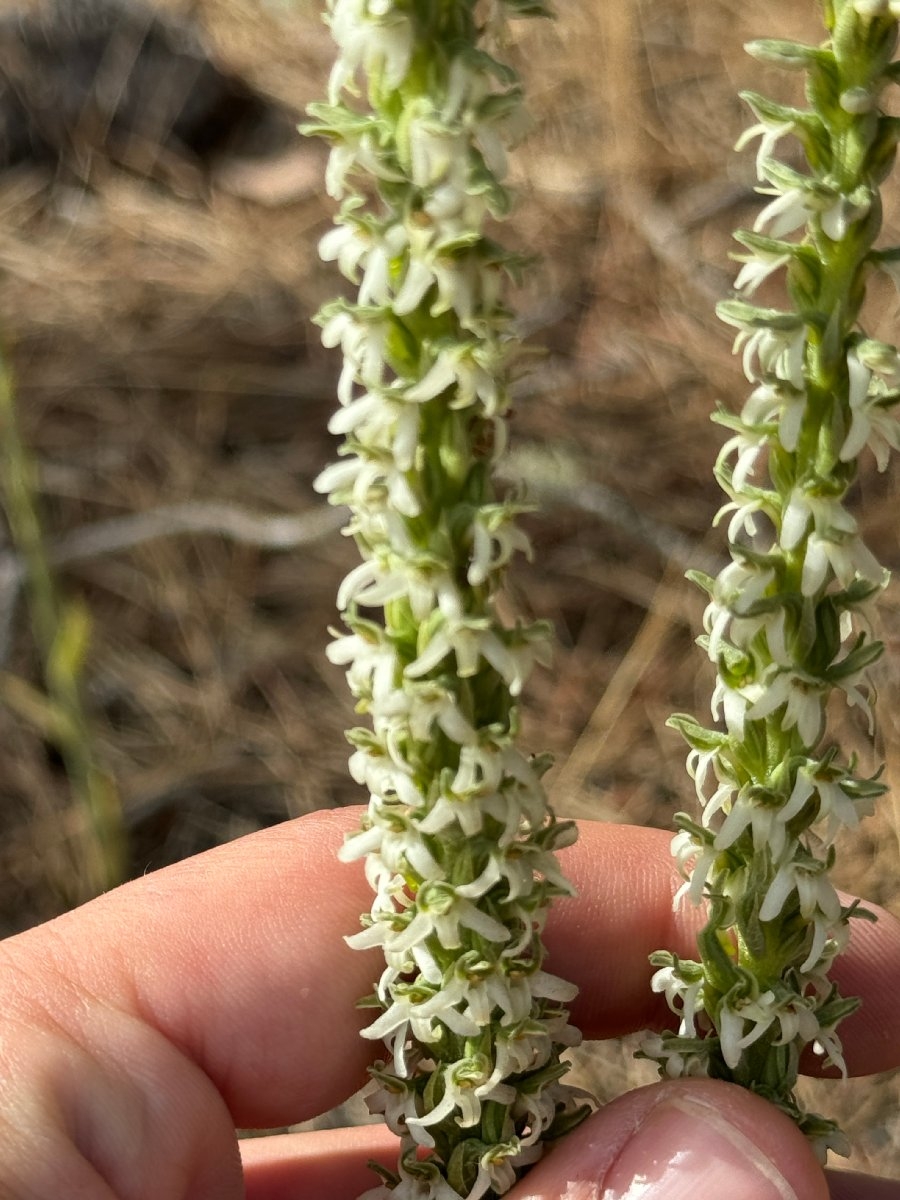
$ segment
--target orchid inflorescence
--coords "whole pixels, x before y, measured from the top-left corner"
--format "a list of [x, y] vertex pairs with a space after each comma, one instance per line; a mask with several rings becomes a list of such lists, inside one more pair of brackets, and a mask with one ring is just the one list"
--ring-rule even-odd
[[[671, 719], [690, 745], [688, 765], [702, 810], [699, 822], [680, 814], [673, 850], [684, 880], [679, 896], [707, 906], [707, 923], [698, 940], [699, 962], [659, 951], [653, 984], [680, 1019], [679, 1031], [648, 1039], [643, 1051], [669, 1076], [704, 1074], [745, 1084], [793, 1116], [819, 1151], [846, 1152], [845, 1139], [832, 1121], [802, 1110], [794, 1091], [805, 1047], [845, 1074], [838, 1023], [857, 1006], [829, 981], [830, 964], [847, 943], [851, 918], [868, 915], [840, 899], [829, 877], [837, 832], [854, 828], [884, 788], [876, 775], [866, 777], [826, 734], [826, 705], [835, 691], [858, 709], [873, 732], [871, 669], [883, 648], [870, 634], [869, 605], [888, 580], [844, 503], [866, 448], [882, 471], [899, 444], [900, 356], [895, 348], [867, 335], [860, 320], [868, 274], [878, 267], [891, 272], [900, 251], [874, 248], [881, 226], [880, 186], [893, 164], [900, 123], [880, 110], [881, 92], [900, 77], [900, 66], [893, 62], [900, 4], [892, 0], [824, 0], [827, 41], [817, 47], [766, 39], [748, 44], [749, 54], [763, 62], [806, 73], [807, 108], [788, 107], [751, 92], [744, 97], [758, 120], [738, 145], [760, 138], [756, 164], [765, 204], [752, 231], [738, 230], [741, 266], [734, 298], [719, 305], [719, 317], [738, 330], [736, 346], [753, 389], [739, 416], [722, 411], [715, 417], [730, 431], [715, 472], [724, 491], [730, 561], [716, 578], [693, 573], [709, 597], [701, 642], [718, 670], [711, 711], [721, 727], [711, 729], [682, 714]], [[789, 304], [775, 309], [757, 303], [756, 289], [783, 271]], [[774, 157], [784, 138], [800, 146], [806, 163], [799, 168]]]
[[487, 235], [487, 223], [507, 213], [506, 150], [526, 126], [516, 74], [489, 53], [502, 40], [507, 16], [543, 13], [536, 0], [329, 0], [327, 19], [339, 49], [327, 103], [314, 105], [307, 130], [330, 139], [327, 191], [340, 203], [339, 216], [319, 248], [358, 289], [356, 299], [328, 302], [318, 316], [324, 344], [343, 350], [338, 409], [328, 428], [344, 438], [340, 459], [321, 474], [316, 487], [352, 513], [345, 532], [355, 539], [363, 560], [344, 580], [337, 599], [347, 630], [329, 645], [330, 661], [345, 666], [351, 691], [371, 725], [350, 730], [352, 776], [371, 796], [361, 826], [340, 852], [344, 861], [362, 860], [375, 897], [351, 946], [382, 949], [386, 964], [366, 1005], [376, 1011], [363, 1037], [385, 1041], [389, 1056], [375, 1065], [368, 1103], [402, 1139], [398, 1168], [367, 1196], [414, 1200], [470, 1200], [501, 1195], [542, 1152], [542, 1145], [585, 1115], [580, 1093], [562, 1083], [561, 1052], [579, 1040], [565, 1009], [577, 989], [543, 970], [542, 929], [551, 898], [571, 894], [554, 852], [574, 841], [574, 825], [554, 820], [540, 782], [546, 759], [528, 757], [517, 747], [518, 697], [533, 665], [547, 656], [545, 625], [501, 622], [495, 601], [507, 563], [530, 546], [516, 519], [524, 505], [495, 488], [492, 471], [505, 446], [510, 377], [519, 346], [503, 295], [521, 260]]

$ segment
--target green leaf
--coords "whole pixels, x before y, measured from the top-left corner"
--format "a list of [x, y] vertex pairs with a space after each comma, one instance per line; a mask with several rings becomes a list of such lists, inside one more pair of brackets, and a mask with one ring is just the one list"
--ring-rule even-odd
[[69, 689], [75, 684], [82, 671], [88, 650], [90, 635], [90, 615], [85, 605], [72, 601], [62, 612], [58, 629], [48, 655], [46, 668], [47, 680]]

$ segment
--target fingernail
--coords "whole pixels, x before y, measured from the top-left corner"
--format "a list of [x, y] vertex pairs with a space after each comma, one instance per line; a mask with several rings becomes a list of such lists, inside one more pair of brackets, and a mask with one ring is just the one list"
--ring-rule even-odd
[[690, 1097], [674, 1095], [652, 1108], [624, 1146], [606, 1175], [600, 1200], [694, 1200], [699, 1196], [720, 1196], [732, 1200], [798, 1200], [794, 1188], [742, 1130], [730, 1123], [719, 1109]]

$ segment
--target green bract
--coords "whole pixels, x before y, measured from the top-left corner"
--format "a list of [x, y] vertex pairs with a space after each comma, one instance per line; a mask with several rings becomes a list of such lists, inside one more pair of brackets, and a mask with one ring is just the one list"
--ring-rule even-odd
[[[486, 236], [486, 222], [507, 212], [506, 149], [525, 126], [516, 74], [488, 54], [505, 16], [544, 13], [542, 4], [518, 1], [476, 6], [471, 0], [330, 0], [328, 21], [339, 47], [328, 103], [312, 107], [309, 131], [331, 140], [327, 189], [341, 204], [335, 228], [322, 239], [321, 250], [358, 289], [355, 300], [328, 303], [318, 316], [324, 343], [343, 350], [339, 409], [328, 427], [345, 438], [338, 462], [324, 470], [316, 486], [352, 512], [348, 526], [363, 559], [341, 584], [338, 601], [347, 630], [329, 646], [329, 659], [347, 667], [349, 685], [370, 724], [350, 731], [351, 773], [371, 796], [362, 825], [341, 851], [345, 860], [362, 859], [376, 897], [351, 945], [383, 949], [374, 995], [361, 1002], [376, 1012], [363, 1037], [384, 1040], [390, 1054], [374, 1068], [369, 1104], [402, 1139], [399, 1167], [369, 1196], [414, 1200], [470, 1200], [501, 1195], [541, 1153], [544, 1139], [557, 1136], [586, 1112], [578, 1093], [561, 1083], [560, 1051], [580, 1040], [566, 1018], [576, 988], [544, 971], [541, 932], [551, 898], [571, 893], [554, 853], [575, 839], [574, 825], [553, 819], [540, 781], [546, 763], [518, 750], [516, 699], [533, 665], [547, 655], [547, 629], [541, 624], [502, 624], [494, 600], [508, 561], [530, 547], [515, 519], [524, 506], [494, 490], [493, 468], [505, 445], [509, 377], [519, 347], [502, 295], [522, 261]], [[486, 29], [476, 23], [476, 8], [489, 14]]]
[[[719, 317], [738, 330], [736, 344], [753, 389], [740, 415], [716, 415], [731, 432], [715, 471], [724, 492], [730, 562], [716, 579], [696, 577], [709, 596], [701, 642], [718, 671], [711, 712], [725, 727], [709, 731], [687, 716], [671, 718], [691, 747], [688, 764], [703, 811], [699, 823], [682, 814], [673, 848], [685, 882], [678, 896], [708, 904], [708, 924], [699, 939], [700, 962], [686, 962], [665, 951], [655, 954], [654, 990], [665, 993], [680, 1022], [679, 1032], [650, 1039], [644, 1048], [667, 1075], [706, 1074], [742, 1084], [767, 1097], [796, 1119], [820, 1152], [846, 1149], [833, 1121], [802, 1111], [794, 1094], [801, 1052], [809, 1045], [828, 1064], [844, 1069], [838, 1024], [857, 1004], [838, 995], [827, 974], [862, 909], [843, 906], [829, 878], [837, 830], [855, 827], [884, 788], [876, 778], [861, 778], [826, 736], [826, 704], [836, 688], [873, 723], [867, 671], [883, 649], [869, 634], [866, 607], [888, 579], [843, 503], [866, 448], [883, 471], [900, 438], [895, 410], [900, 384], [900, 357], [894, 348], [868, 338], [860, 321], [867, 274], [876, 267], [895, 271], [896, 250], [873, 249], [881, 224], [880, 185], [894, 161], [899, 124], [878, 108], [881, 92], [895, 79], [898, 3], [882, 0], [836, 0], [823, 4], [829, 39], [816, 49], [772, 39], [749, 44], [752, 56], [806, 74], [808, 109], [789, 108], [753, 93], [745, 97], [759, 121], [738, 143], [761, 138], [756, 169], [768, 200], [751, 231], [738, 231], [743, 266], [736, 280], [737, 298], [719, 305]], [[753, 292], [777, 272], [786, 278], [787, 308], [757, 306]], [[772, 157], [781, 138], [795, 137], [806, 156], [805, 170], [791, 168]]]

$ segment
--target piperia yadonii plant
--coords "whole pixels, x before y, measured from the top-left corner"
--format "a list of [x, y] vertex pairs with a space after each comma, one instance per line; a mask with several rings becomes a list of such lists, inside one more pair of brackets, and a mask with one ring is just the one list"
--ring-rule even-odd
[[[874, 248], [881, 224], [880, 186], [893, 164], [900, 123], [880, 110], [880, 96], [900, 75], [894, 54], [900, 5], [894, 0], [824, 0], [827, 41], [815, 47], [774, 40], [755, 41], [746, 48], [755, 59], [805, 73], [807, 108], [788, 107], [751, 92], [744, 97], [758, 120], [738, 144], [760, 137], [756, 168], [768, 201], [752, 230], [735, 234], [746, 251], [736, 285], [738, 297], [719, 306], [720, 317], [738, 330], [736, 346], [753, 389], [739, 417], [721, 411], [716, 418], [732, 432], [718, 460], [716, 475], [727, 496], [729, 563], [717, 578], [695, 576], [709, 595], [702, 642], [718, 671], [711, 712], [725, 727], [708, 730], [686, 715], [671, 718], [691, 747], [688, 764], [703, 811], [699, 823], [682, 814], [673, 848], [685, 881], [680, 893], [708, 905], [708, 921], [699, 938], [699, 962], [657, 953], [654, 983], [680, 1018], [680, 1032], [651, 1040], [645, 1048], [667, 1075], [706, 1074], [743, 1084], [773, 1101], [795, 1119], [820, 1151], [846, 1152], [845, 1140], [831, 1120], [802, 1111], [794, 1093], [800, 1056], [807, 1045], [829, 1065], [845, 1071], [837, 1026], [858, 1002], [841, 996], [829, 979], [829, 967], [848, 939], [850, 918], [868, 914], [842, 904], [829, 878], [837, 831], [855, 827], [884, 787], [873, 777], [863, 777], [826, 734], [826, 705], [838, 691], [874, 725], [867, 672], [883, 649], [870, 635], [866, 607], [888, 580], [843, 503], [867, 448], [882, 471], [900, 439], [894, 408], [900, 396], [900, 358], [895, 348], [866, 335], [861, 316], [867, 276], [878, 267], [891, 271], [900, 251]], [[756, 289], [775, 272], [784, 272], [788, 302], [782, 309], [760, 306], [753, 299]], [[773, 157], [781, 138], [801, 147], [806, 164], [799, 170]]]
[[541, 13], [540, 3], [514, 0], [484, 5], [465, 0], [330, 0], [327, 18], [339, 49], [327, 104], [314, 105], [307, 131], [331, 140], [327, 191], [341, 203], [335, 226], [319, 247], [359, 289], [355, 300], [329, 302], [318, 315], [326, 345], [341, 347], [340, 408], [328, 427], [345, 438], [340, 461], [323, 471], [316, 486], [352, 512], [348, 527], [363, 558], [339, 588], [338, 604], [348, 631], [329, 646], [330, 660], [346, 666], [350, 688], [371, 724], [350, 731], [352, 775], [371, 795], [361, 827], [341, 850], [344, 861], [363, 859], [375, 900], [351, 946], [383, 948], [386, 964], [372, 996], [360, 1002], [376, 1011], [363, 1037], [385, 1041], [390, 1055], [375, 1066], [369, 1104], [402, 1139], [399, 1165], [370, 1196], [414, 1200], [470, 1200], [500, 1196], [541, 1153], [544, 1139], [557, 1136], [585, 1114], [579, 1093], [562, 1083], [561, 1051], [579, 1041], [565, 1008], [577, 989], [543, 970], [542, 929], [551, 898], [571, 894], [554, 854], [576, 837], [573, 824], [554, 820], [540, 782], [545, 759], [528, 759], [517, 746], [517, 699], [534, 662], [545, 657], [548, 632], [543, 624], [503, 625], [494, 601], [508, 561], [529, 544], [515, 520], [523, 506], [495, 490], [492, 468], [505, 447], [510, 372], [518, 347], [502, 291], [520, 262], [486, 234], [486, 223], [507, 213], [506, 149], [524, 126], [515, 72], [492, 57], [508, 15]]

